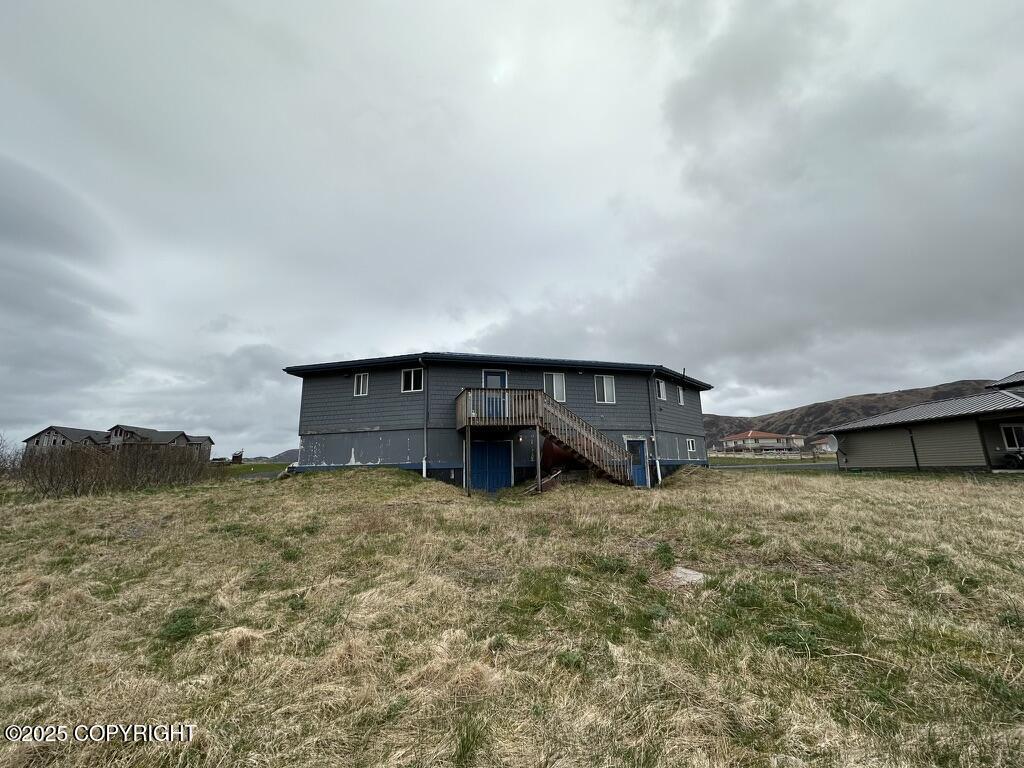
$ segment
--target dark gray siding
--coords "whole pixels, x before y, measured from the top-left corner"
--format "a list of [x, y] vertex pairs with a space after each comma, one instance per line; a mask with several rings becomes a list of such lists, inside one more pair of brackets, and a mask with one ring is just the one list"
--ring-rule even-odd
[[423, 392], [401, 393], [401, 369], [370, 370], [368, 394], [362, 397], [353, 396], [354, 374], [337, 374], [306, 377], [303, 382], [300, 412], [299, 434], [322, 434], [351, 431], [423, 428]]
[[[424, 394], [401, 392], [401, 368], [370, 370], [368, 393], [364, 398], [353, 396], [355, 372], [311, 376], [304, 378], [300, 414], [300, 466], [353, 466], [383, 464], [418, 465], [423, 459]], [[649, 375], [615, 372], [616, 404], [597, 404], [593, 370], [581, 371], [555, 368], [550, 371], [564, 373], [566, 382], [566, 405], [624, 448], [624, 435], [650, 437], [653, 390]], [[455, 429], [455, 400], [462, 388], [482, 386], [482, 366], [437, 365], [426, 367], [426, 386], [429, 392], [428, 468], [462, 467], [465, 441]], [[677, 404], [675, 385], [668, 384], [669, 401], [656, 403], [661, 457], [673, 461], [706, 460], [699, 391], [687, 390], [685, 407]], [[507, 367], [509, 388], [542, 388], [544, 371], [539, 369]], [[527, 430], [512, 436], [516, 465], [527, 466], [534, 462], [534, 431]], [[697, 455], [688, 455], [685, 446], [686, 437], [698, 439]]]

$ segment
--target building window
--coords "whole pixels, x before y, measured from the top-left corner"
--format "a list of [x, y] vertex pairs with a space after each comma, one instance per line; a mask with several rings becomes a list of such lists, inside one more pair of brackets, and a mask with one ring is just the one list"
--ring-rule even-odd
[[565, 388], [565, 378], [564, 373], [543, 373], [543, 387], [546, 394], [558, 402], [564, 403], [566, 401]]
[[696, 452], [696, 440], [693, 438], [687, 438], [686, 445], [687, 443], [687, 452]]
[[354, 383], [353, 396], [359, 397], [368, 395], [368, 385], [369, 373], [357, 373], [354, 378]]
[[401, 390], [403, 393], [414, 392], [421, 392], [423, 389], [423, 368], [407, 369], [402, 371], [402, 381]]
[[656, 378], [656, 385], [657, 399], [665, 401], [667, 398], [667, 390], [666, 383], [662, 380]]
[[37, 438], [34, 443], [37, 446], [41, 445], [40, 444], [40, 440]]
[[677, 386], [677, 390], [678, 404], [681, 405], [685, 405], [685, 389], [681, 386]]
[[615, 385], [614, 376], [610, 375], [595, 375], [595, 388], [596, 402], [604, 404], [615, 404]]
[[1005, 424], [1001, 426], [1005, 444], [1008, 450], [1024, 450], [1024, 425]]

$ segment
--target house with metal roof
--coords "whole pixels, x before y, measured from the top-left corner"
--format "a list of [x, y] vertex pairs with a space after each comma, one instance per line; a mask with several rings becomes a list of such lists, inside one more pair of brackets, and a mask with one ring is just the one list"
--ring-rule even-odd
[[106, 430], [93, 430], [55, 426], [51, 426], [32, 435], [24, 440], [27, 451], [82, 446], [116, 448], [121, 445], [143, 445], [188, 447], [205, 459], [209, 459], [214, 442], [209, 435], [190, 435], [181, 430], [157, 430], [118, 424]]
[[972, 469], [994, 470], [1024, 469], [1024, 370], [988, 385], [987, 391], [972, 395], [921, 403], [821, 430], [834, 435], [837, 441], [839, 467], [846, 469]]
[[684, 373], [655, 364], [434, 352], [287, 367], [285, 372], [303, 379], [299, 423], [300, 449], [294, 471], [363, 466], [388, 466], [409, 469], [471, 489], [493, 491], [530, 478], [538, 482], [563, 468], [588, 469], [615, 482], [646, 487], [657, 483], [669, 473], [685, 465], [708, 465], [700, 395], [712, 386]]

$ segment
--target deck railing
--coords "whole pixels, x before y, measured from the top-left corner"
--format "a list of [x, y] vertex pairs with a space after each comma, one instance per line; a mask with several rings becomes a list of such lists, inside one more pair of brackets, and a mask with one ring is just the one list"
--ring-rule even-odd
[[566, 406], [556, 401], [541, 390], [532, 389], [466, 388], [456, 397], [456, 421], [458, 430], [468, 427], [505, 427], [510, 428], [536, 426], [542, 431], [575, 451], [586, 460], [603, 471], [618, 482], [629, 483], [631, 478], [631, 456], [628, 452]]

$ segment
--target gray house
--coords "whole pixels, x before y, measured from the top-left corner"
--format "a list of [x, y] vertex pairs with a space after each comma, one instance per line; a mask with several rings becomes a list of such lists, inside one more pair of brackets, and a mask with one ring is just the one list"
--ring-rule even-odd
[[1015, 469], [1024, 467], [1024, 371], [1020, 371], [990, 385], [987, 392], [962, 397], [926, 402], [822, 430], [835, 435], [838, 443], [837, 459], [840, 467], [847, 469]]
[[711, 385], [659, 365], [432, 352], [397, 356], [287, 367], [284, 371], [303, 379], [299, 424], [300, 450], [295, 470], [360, 466], [388, 466], [419, 470], [424, 475], [475, 489], [493, 490], [564, 467], [583, 467], [619, 483], [650, 486], [682, 465], [707, 465], [700, 396]]
[[121, 445], [144, 445], [188, 448], [204, 459], [209, 459], [214, 442], [211, 437], [204, 435], [190, 435], [180, 430], [159, 430], [118, 424], [107, 430], [92, 430], [55, 426], [51, 426], [32, 435], [24, 440], [26, 451], [85, 446], [115, 449]]

